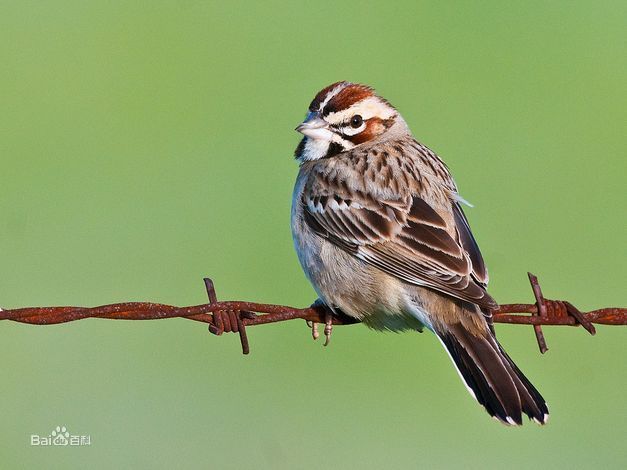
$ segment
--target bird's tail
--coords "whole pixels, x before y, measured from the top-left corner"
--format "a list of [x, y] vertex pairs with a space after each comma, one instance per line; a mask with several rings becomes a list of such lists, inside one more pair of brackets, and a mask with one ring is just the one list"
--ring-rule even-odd
[[436, 328], [435, 332], [447, 350], [471, 394], [486, 410], [491, 416], [508, 425], [522, 425], [522, 412], [538, 424], [546, 424], [549, 415], [548, 408], [544, 399], [500, 346], [495, 337], [488, 329], [480, 337], [470, 332], [460, 322], [443, 328]]

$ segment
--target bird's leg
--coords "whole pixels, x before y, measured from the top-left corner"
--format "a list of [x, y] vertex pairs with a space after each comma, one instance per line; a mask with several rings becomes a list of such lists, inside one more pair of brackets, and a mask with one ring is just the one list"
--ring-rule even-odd
[[[329, 343], [332, 331], [332, 319], [333, 311], [320, 299], [318, 299], [310, 306], [319, 310], [323, 310], [325, 320], [325, 324], [324, 331], [325, 339], [324, 346], [327, 346]], [[312, 336], [314, 340], [318, 340], [319, 334], [317, 327], [317, 323], [313, 321], [307, 321], [307, 325], [312, 329]]]
[[308, 320], [306, 323], [309, 328], [311, 328], [312, 332], [312, 336], [313, 340], [317, 340], [319, 336], [319, 333], [317, 327], [317, 323]]
[[[306, 321], [307, 325], [311, 330], [313, 340], [317, 340], [319, 337], [318, 327], [316, 321]], [[327, 312], [328, 308], [324, 302], [320, 299], [316, 299], [314, 303], [310, 306], [313, 308], [320, 309], [324, 309], [325, 312]]]
[[329, 343], [331, 338], [332, 330], [333, 318], [331, 312], [327, 311], [325, 314], [325, 326], [324, 330], [325, 340], [324, 346], [328, 346]]
[[[324, 331], [325, 339], [324, 346], [328, 345], [330, 341], [332, 333], [334, 316], [339, 316], [342, 324], [350, 324], [360, 322], [357, 319], [350, 317], [345, 314], [337, 307], [331, 308], [318, 298], [312, 305], [311, 307], [323, 311], [319, 312], [324, 314], [325, 324]], [[307, 321], [307, 325], [312, 329], [312, 336], [316, 340], [319, 336], [316, 323], [314, 322]]]

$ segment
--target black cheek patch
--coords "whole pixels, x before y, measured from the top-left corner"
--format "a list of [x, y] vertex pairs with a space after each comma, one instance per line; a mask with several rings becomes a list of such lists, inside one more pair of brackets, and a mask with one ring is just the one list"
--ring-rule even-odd
[[334, 156], [344, 151], [345, 149], [343, 146], [335, 142], [331, 142], [326, 153], [324, 158], [329, 158]]

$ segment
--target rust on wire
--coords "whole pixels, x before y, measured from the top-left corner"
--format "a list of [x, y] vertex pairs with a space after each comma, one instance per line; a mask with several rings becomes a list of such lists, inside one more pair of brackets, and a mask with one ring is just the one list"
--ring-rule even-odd
[[[170, 318], [182, 318], [207, 323], [211, 333], [219, 336], [226, 332], [234, 332], [239, 334], [243, 354], [248, 354], [250, 350], [246, 329], [249, 326], [299, 319], [324, 324], [327, 313], [325, 307], [318, 304], [302, 309], [287, 306], [238, 301], [218, 301], [212, 280], [207, 277], [204, 281], [209, 303], [194, 306], [182, 307], [146, 302], [127, 302], [88, 308], [67, 306], [51, 307], [34, 307], [0, 310], [0, 320], [5, 320], [38, 325], [47, 325], [63, 323], [89, 318], [128, 320], [146, 320]], [[581, 326], [593, 336], [596, 331], [593, 324], [618, 325], [627, 325], [627, 308], [604, 308], [584, 313], [580, 311], [568, 301], [557, 301], [544, 298], [537, 278], [533, 274], [528, 273], [536, 304], [503, 304], [493, 312], [493, 321], [499, 323], [532, 325], [541, 353], [548, 351], [541, 325]], [[333, 325], [346, 325], [360, 322], [344, 314], [333, 314]]]
[[[240, 341], [243, 354], [249, 354], [250, 349], [246, 331], [246, 325], [243, 320], [249, 319], [253, 319], [257, 316], [254, 312], [243, 310], [217, 310], [213, 312], [213, 322], [209, 324], [209, 331], [218, 336], [226, 332], [230, 332], [239, 333]], [[210, 278], [204, 278], [204, 282], [209, 300], [211, 306], [218, 304], [214, 283]]]
[[[537, 312], [531, 315], [539, 316], [542, 318], [548, 318], [548, 309], [540, 286], [537, 277], [528, 271], [528, 277], [536, 300]], [[537, 342], [541, 353], [543, 354], [548, 350], [542, 329], [541, 324], [535, 324], [533, 327]]]

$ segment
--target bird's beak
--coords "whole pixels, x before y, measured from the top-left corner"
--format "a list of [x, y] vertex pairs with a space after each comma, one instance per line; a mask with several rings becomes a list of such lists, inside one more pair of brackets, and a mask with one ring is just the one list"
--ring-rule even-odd
[[304, 122], [299, 125], [295, 130], [312, 139], [319, 140], [331, 141], [333, 137], [333, 133], [329, 128], [329, 124], [320, 117], [318, 113], [310, 113]]

